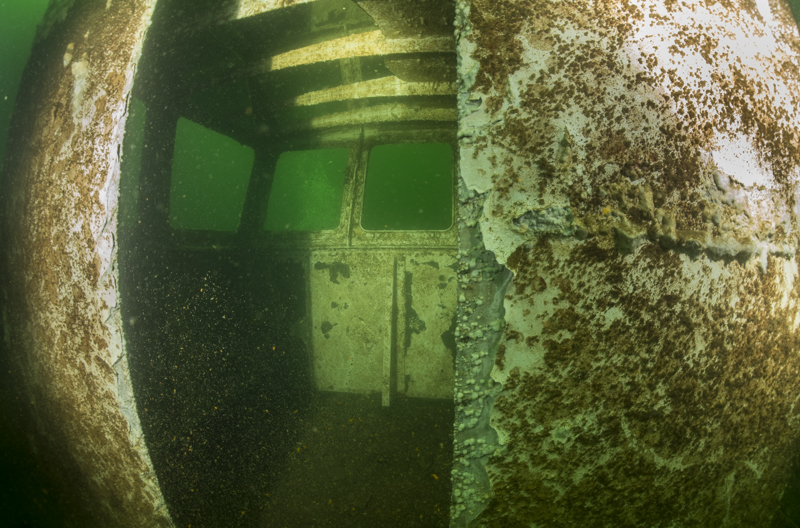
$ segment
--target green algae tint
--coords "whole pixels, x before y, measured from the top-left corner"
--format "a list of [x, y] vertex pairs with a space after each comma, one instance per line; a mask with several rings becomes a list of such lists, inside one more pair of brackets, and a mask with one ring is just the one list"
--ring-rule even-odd
[[363, 211], [361, 222], [363, 228], [370, 230], [444, 230], [452, 225], [453, 157], [451, 145], [441, 143], [422, 144], [417, 143], [377, 145], [370, 152], [367, 172]]
[[283, 152], [280, 156], [276, 167], [271, 189], [264, 228], [273, 231], [313, 231], [334, 229], [339, 226], [345, 175], [349, 152], [346, 148]]
[[169, 221], [172, 228], [181, 229], [226, 231], [235, 231], [238, 226], [254, 159], [254, 152], [252, 148], [241, 145], [234, 140], [181, 117], [177, 123], [169, 205]]
[[0, 32], [2, 44], [0, 48], [0, 103], [0, 166], [2, 166], [5, 155], [8, 131], [11, 121], [12, 113], [23, 71], [29, 56], [37, 25], [41, 21], [49, 0], [11, 0], [0, 3]]
[[[455, 52], [450, 41], [455, 7], [447, 2], [358, 4], [349, 0], [317, 0], [274, 9], [271, 2], [197, 3], [158, 2], [136, 72], [123, 147], [119, 227], [121, 308], [131, 380], [148, 452], [170, 515], [176, 526], [231, 526], [257, 528], [292, 526], [448, 527], [452, 487], [456, 311], [458, 280], [454, 166], [457, 131]], [[262, 10], [237, 19], [239, 6]]]

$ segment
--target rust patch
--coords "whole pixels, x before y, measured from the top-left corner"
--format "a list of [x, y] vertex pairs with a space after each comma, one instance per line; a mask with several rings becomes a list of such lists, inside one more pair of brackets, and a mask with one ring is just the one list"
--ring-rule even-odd
[[[114, 361], [118, 354], [121, 327], [117, 319], [109, 318], [108, 307], [101, 294], [113, 289], [113, 282], [99, 279], [113, 261], [112, 237], [115, 211], [106, 211], [106, 204], [117, 197], [103, 195], [107, 177], [118, 178], [115, 155], [120, 138], [116, 134], [127, 96], [126, 86], [154, 1], [133, 0], [125, 2], [77, 3], [69, 9], [65, 20], [49, 28], [35, 45], [20, 91], [10, 135], [11, 152], [4, 167], [2, 199], [5, 211], [3, 230], [3, 270], [9, 278], [5, 308], [9, 315], [10, 345], [26, 386], [19, 388], [35, 402], [35, 422], [47, 430], [42, 443], [63, 466], [58, 469], [80, 483], [72, 502], [85, 510], [97, 526], [170, 526], [170, 522], [153, 482], [146, 450], [133, 446], [129, 423], [121, 412]], [[72, 55], [70, 66], [64, 67], [65, 51]], [[54, 2], [49, 10], [61, 9]]]
[[[505, 336], [491, 377], [503, 384], [491, 420], [506, 448], [486, 464], [494, 496], [475, 526], [770, 526], [800, 445], [794, 401], [800, 393], [795, 314], [798, 302], [796, 190], [800, 174], [800, 40], [785, 4], [770, 3], [772, 22], [768, 27], [756, 2], [653, 2], [616, 0], [593, 3], [476, 0], [468, 3], [470, 20], [460, 25], [461, 81], [475, 81], [460, 94], [463, 136], [461, 174], [468, 189], [488, 194], [479, 227], [485, 246], [515, 273], [505, 299]], [[742, 42], [756, 44], [771, 31], [770, 42], [758, 58], [748, 57]], [[726, 161], [722, 145], [749, 160], [746, 172]]]
[[[467, 37], [477, 46], [471, 57], [481, 65], [470, 91], [486, 98], [481, 108], [496, 119], [489, 133], [475, 137], [474, 157], [486, 151], [497, 167], [492, 178], [498, 198], [492, 205], [493, 224], [507, 223], [525, 211], [522, 207], [545, 207], [551, 203], [568, 204], [573, 214], [595, 234], [611, 234], [616, 229], [660, 230], [654, 213], [661, 208], [678, 230], [702, 232], [719, 239], [734, 231], [737, 236], [794, 245], [794, 238], [783, 228], [766, 228], [750, 218], [764, 214], [767, 222], [796, 224], [794, 191], [800, 172], [800, 132], [797, 127], [800, 104], [800, 77], [796, 60], [800, 55], [800, 40], [790, 26], [773, 30], [780, 47], [757, 68], [743, 61], [730, 48], [725, 31], [707, 24], [686, 25], [683, 20], [712, 8], [700, 2], [666, 4], [622, 1], [602, 2], [589, 9], [541, 0], [524, 2], [507, 1], [497, 2], [471, 1], [469, 19], [475, 30]], [[745, 138], [754, 160], [766, 173], [761, 188], [748, 190], [751, 211], [743, 213], [746, 206], [713, 197], [713, 177], [718, 167], [709, 154], [732, 137]], [[725, 27], [734, 26], [753, 40], [763, 33], [755, 26], [763, 19], [752, 3], [730, 2], [713, 11]], [[774, 19], [791, 20], [785, 5], [773, 5]], [[661, 242], [663, 246], [684, 250], [674, 232]], [[763, 203], [775, 204], [768, 212]]]
[[[492, 95], [492, 100], [488, 105], [493, 114], [498, 110], [506, 93], [506, 81], [509, 76], [517, 71], [522, 65], [522, 47], [517, 39], [525, 24], [525, 18], [530, 12], [524, 4], [510, 0], [493, 1], [489, 0], [473, 1], [470, 8], [470, 20], [477, 30], [476, 41], [478, 48], [475, 53], [475, 58], [482, 64], [472, 90]], [[492, 28], [492, 31], [483, 31], [482, 28]]]
[[[503, 352], [505, 367], [511, 369], [495, 407], [494, 424], [507, 438], [507, 451], [492, 458], [488, 466], [495, 497], [480, 518], [481, 527], [538, 524], [557, 527], [582, 526], [668, 526], [673, 525], [768, 526], [787, 482], [798, 445], [796, 430], [800, 417], [792, 402], [800, 390], [800, 359], [795, 352], [800, 343], [794, 330], [798, 291], [785, 278], [797, 273], [795, 265], [780, 261], [763, 275], [753, 266], [696, 262], [649, 245], [633, 258], [620, 256], [609, 244], [542, 241], [514, 253], [515, 284], [543, 279], [565, 293], [557, 306], [540, 314], [542, 343], [526, 342], [529, 350], [506, 342]], [[507, 335], [528, 332], [524, 318], [514, 318], [517, 307], [539, 305], [553, 294], [519, 287], [507, 299]], [[541, 350], [544, 361], [541, 367], [521, 371], [512, 358]], [[774, 300], [788, 292], [789, 299], [780, 304]], [[592, 288], [573, 287], [588, 279]], [[718, 487], [728, 481], [727, 491]]]

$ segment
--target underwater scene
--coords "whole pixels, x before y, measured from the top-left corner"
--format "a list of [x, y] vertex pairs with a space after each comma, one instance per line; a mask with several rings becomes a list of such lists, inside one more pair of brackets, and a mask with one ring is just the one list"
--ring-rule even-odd
[[[173, 521], [178, 526], [304, 527], [309, 526], [449, 526], [453, 448], [456, 291], [455, 172], [455, 56], [452, 39], [453, 5], [426, 5], [429, 25], [394, 26], [383, 6], [363, 8], [350, 1], [316, 1], [220, 25], [185, 20], [176, 3], [157, 6], [135, 81], [127, 123], [120, 192], [120, 285], [133, 384], [148, 450]], [[395, 45], [384, 39], [392, 31], [404, 33]]]
[[[66, 25], [100, 9], [87, 1], [51, 2], [25, 75], [56, 66], [75, 78], [55, 92], [64, 100], [30, 122], [13, 104], [34, 31], [48, 6], [0, 1], [0, 19], [26, 19], [30, 32], [8, 37], [8, 74], [0, 74], [2, 103], [3, 205], [9, 212], [60, 207], [17, 185], [23, 170], [71, 174], [65, 165], [27, 162], [16, 153], [23, 135], [51, 120], [96, 121], [117, 142], [100, 143], [117, 165], [84, 170], [119, 175], [102, 189], [114, 195], [108, 271], [92, 280], [114, 290], [116, 297], [98, 295], [102, 325], [119, 325], [119, 353], [105, 364], [53, 338], [40, 347], [22, 305], [13, 262], [36, 253], [17, 249], [12, 227], [40, 225], [4, 210], [3, 292], [0, 461], [0, 526], [100, 527], [98, 519], [121, 518], [132, 526], [279, 528], [739, 527], [798, 528], [800, 520], [800, 340], [797, 336], [796, 204], [800, 119], [785, 108], [798, 77], [800, 0], [746, 3], [741, 27], [781, 27], [771, 98], [757, 99], [746, 66], [697, 81], [726, 87], [689, 94], [689, 76], [672, 69], [650, 76], [660, 46], [634, 52], [624, 48], [636, 22], [676, 27], [683, 41], [668, 53], [694, 46], [709, 65], [726, 47], [692, 34], [732, 9], [730, 2], [706, 2], [695, 26], [673, 12], [673, 2], [565, 2], [462, 0], [159, 0], [130, 2], [131, 26], [140, 27], [125, 83], [108, 73], [89, 114], [66, 109], [83, 97], [81, 35]], [[82, 388], [120, 403], [113, 419], [64, 395], [74, 389], [43, 381], [47, 369], [89, 372]], [[764, 178], [743, 181], [744, 154], [722, 150], [723, 134], [740, 126], [784, 164], [759, 158]], [[137, 485], [124, 484], [116, 463], [62, 440], [123, 446]], [[61, 292], [50, 303], [85, 302], [83, 289], [43, 278], [36, 283]], [[48, 427], [60, 420], [90, 423], [80, 441]], [[702, 107], [710, 98], [732, 112], [715, 122]], [[85, 330], [92, 348], [117, 345], [99, 330]], [[53, 235], [40, 254], [70, 254]], [[640, 59], [620, 66], [605, 55], [624, 52]], [[37, 51], [52, 30], [60, 52]], [[104, 106], [124, 91], [124, 115]], [[92, 360], [109, 384], [91, 381]], [[729, 29], [725, 38], [745, 40], [745, 30]], [[672, 94], [655, 87], [659, 82], [682, 87]], [[107, 430], [85, 417], [116, 423]], [[104, 11], [129, 9], [109, 0]]]

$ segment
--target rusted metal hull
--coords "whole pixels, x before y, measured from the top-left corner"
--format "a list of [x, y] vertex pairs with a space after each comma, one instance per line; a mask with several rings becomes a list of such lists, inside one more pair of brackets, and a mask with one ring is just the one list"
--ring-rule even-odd
[[29, 401], [39, 449], [54, 453], [57, 466], [50, 471], [70, 474], [76, 501], [99, 526], [171, 526], [171, 522], [149, 460], [133, 398], [122, 333], [116, 263], [116, 209], [119, 174], [119, 149], [134, 69], [155, 1], [127, 2], [51, 4], [20, 91], [3, 178], [3, 232], [4, 310], [6, 342], [24, 384], [17, 390]]
[[[482, 0], [458, 3], [461, 175], [466, 192], [461, 204], [462, 261], [476, 257], [465, 222], [477, 222], [484, 247], [514, 274], [510, 285], [493, 297], [503, 303], [505, 330], [498, 333], [494, 365], [481, 371], [503, 386], [488, 414], [493, 431], [459, 432], [453, 518], [456, 526], [673, 526], [771, 526], [796, 457], [799, 434], [800, 359], [797, 337], [797, 183], [800, 178], [800, 38], [786, 3], [539, 2]], [[471, 337], [462, 342], [461, 358], [482, 344]], [[462, 403], [463, 413], [487, 406], [481, 398]], [[479, 285], [466, 284], [467, 306], [471, 306]], [[473, 439], [484, 437], [494, 449], [477, 449]], [[457, 379], [457, 391], [472, 385]]]
[[[457, 419], [452, 526], [588, 526], [607, 527], [769, 526], [778, 513], [800, 439], [797, 264], [797, 183], [800, 178], [800, 38], [784, 2], [729, 4], [639, 2], [550, 2], [473, 0], [457, 2], [459, 163], [458, 264], [439, 274], [430, 263], [410, 259], [424, 244], [402, 245], [401, 233], [368, 233], [353, 225], [342, 232], [311, 234], [321, 266], [309, 289], [329, 304], [345, 294], [324, 266], [342, 263], [358, 251], [384, 250], [383, 272], [363, 275], [385, 299], [407, 290], [420, 303], [424, 293], [400, 286], [409, 271], [447, 284], [427, 300], [426, 328], [432, 335], [449, 333], [447, 317], [434, 320], [437, 305], [453, 302], [452, 282], [458, 282], [457, 361], [454, 370], [444, 350], [431, 370], [427, 355], [394, 329], [388, 303], [358, 337], [380, 341], [385, 352], [370, 356], [363, 387], [347, 374], [319, 380], [344, 390], [392, 392], [391, 384], [411, 373], [442, 374], [402, 391], [413, 396], [444, 397], [430, 391], [456, 380]], [[117, 285], [116, 208], [120, 145], [134, 69], [155, 1], [109, 2], [105, 5], [80, 1], [68, 10], [52, 6], [23, 89], [3, 178], [4, 318], [7, 339], [42, 439], [80, 480], [79, 497], [101, 526], [171, 526], [143, 439], [127, 365]], [[253, 61], [247, 71], [276, 71], [399, 52], [432, 54], [414, 71], [415, 58], [386, 59], [393, 77], [368, 85], [343, 61], [340, 87], [290, 95], [297, 106], [321, 106], [364, 96], [377, 104], [349, 111], [324, 110], [299, 124], [296, 131], [391, 122], [454, 121], [450, 104], [379, 103], [378, 98], [452, 95], [449, 73], [430, 74], [451, 43], [428, 13], [392, 25], [392, 3], [358, 2], [382, 30], [343, 36], [352, 47], [316, 45]], [[226, 3], [197, 25], [216, 24], [307, 3], [298, 1]], [[352, 321], [344, 313], [311, 309], [311, 325], [321, 349]], [[430, 246], [441, 253], [440, 270], [452, 256], [455, 230], [431, 234]], [[227, 129], [263, 109], [255, 107], [209, 125]], [[252, 243], [292, 249], [292, 239], [266, 238]], [[390, 351], [409, 341], [403, 365]], [[190, 235], [176, 243], [203, 249]], [[218, 83], [221, 67], [201, 82]], [[392, 299], [396, 311], [415, 305]], [[243, 130], [242, 142], [258, 137]]]

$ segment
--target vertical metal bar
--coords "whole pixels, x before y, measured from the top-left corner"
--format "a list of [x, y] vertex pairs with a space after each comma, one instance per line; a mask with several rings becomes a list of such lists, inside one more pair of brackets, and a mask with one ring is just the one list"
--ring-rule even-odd
[[403, 298], [399, 293], [403, 291], [404, 271], [405, 266], [402, 259], [398, 264], [398, 258], [395, 256], [393, 269], [392, 290], [392, 309], [390, 339], [390, 346], [386, 349], [383, 360], [382, 403], [385, 408], [391, 404], [396, 394], [397, 386], [397, 374], [398, 350], [402, 345], [402, 337], [404, 326], [400, 321], [404, 321], [405, 305]]
[[257, 150], [249, 182], [239, 228], [239, 234], [246, 236], [256, 236], [263, 228], [266, 219], [267, 209], [273, 179], [279, 155], [275, 152], [266, 150]]

